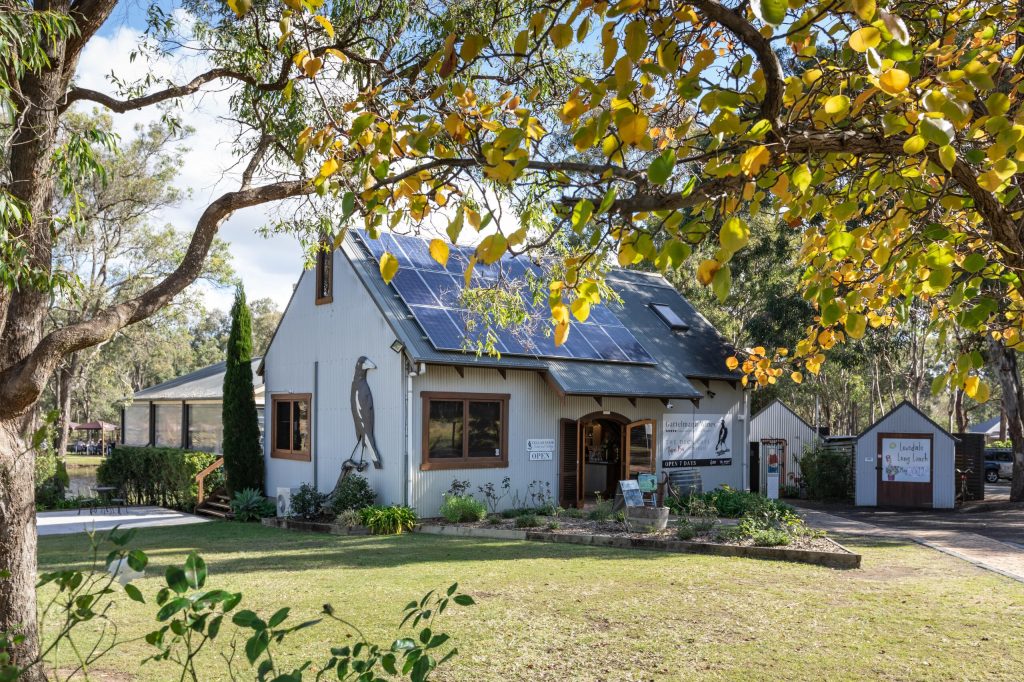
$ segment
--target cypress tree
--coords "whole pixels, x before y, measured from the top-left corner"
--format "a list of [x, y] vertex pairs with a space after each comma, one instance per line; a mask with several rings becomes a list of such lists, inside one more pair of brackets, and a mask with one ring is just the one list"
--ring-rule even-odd
[[252, 366], [252, 325], [250, 309], [247, 304], [243, 287], [238, 285], [231, 313], [232, 323], [227, 347], [226, 368], [224, 379], [222, 412], [224, 464], [228, 489], [231, 493], [247, 488], [255, 488], [263, 492], [264, 465], [262, 449], [260, 445], [258, 419], [254, 396]]

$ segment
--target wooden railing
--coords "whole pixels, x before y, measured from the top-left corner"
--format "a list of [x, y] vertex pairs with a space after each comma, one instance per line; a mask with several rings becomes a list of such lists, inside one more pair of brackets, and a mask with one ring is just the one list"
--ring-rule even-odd
[[217, 460], [197, 474], [196, 473], [195, 479], [198, 488], [197, 493], [197, 505], [202, 504], [205, 498], [205, 488], [204, 483], [207, 476], [211, 473], [224, 465], [224, 458], [220, 456]]

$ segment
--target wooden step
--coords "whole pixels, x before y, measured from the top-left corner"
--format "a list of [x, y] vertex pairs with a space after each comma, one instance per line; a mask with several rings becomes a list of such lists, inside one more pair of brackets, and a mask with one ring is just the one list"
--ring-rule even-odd
[[224, 511], [204, 506], [200, 506], [195, 509], [195, 515], [205, 516], [213, 518], [217, 518], [226, 520], [232, 518], [232, 515], [230, 511]]

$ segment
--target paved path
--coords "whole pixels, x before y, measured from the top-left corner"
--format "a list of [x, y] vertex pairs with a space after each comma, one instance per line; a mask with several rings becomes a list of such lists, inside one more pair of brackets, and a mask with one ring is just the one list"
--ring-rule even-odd
[[209, 519], [168, 509], [153, 506], [127, 507], [119, 515], [116, 511], [98, 510], [91, 515], [86, 509], [79, 514], [77, 510], [42, 512], [37, 513], [37, 532], [39, 536], [59, 535], [85, 532], [91, 530], [104, 531], [119, 526], [125, 529], [182, 525], [208, 522]]
[[850, 518], [800, 506], [799, 512], [810, 526], [826, 530], [832, 533], [910, 540], [1014, 579], [1024, 582], [1024, 549], [1017, 545], [997, 540], [964, 530], [914, 527], [899, 528], [888, 526], [884, 527], [854, 518]]

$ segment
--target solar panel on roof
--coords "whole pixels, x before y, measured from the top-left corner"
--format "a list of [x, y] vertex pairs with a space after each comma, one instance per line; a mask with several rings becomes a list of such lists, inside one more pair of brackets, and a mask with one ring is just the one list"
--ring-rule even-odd
[[[463, 271], [473, 254], [473, 248], [452, 245], [447, 266], [442, 266], [431, 257], [427, 242], [419, 238], [385, 232], [377, 239], [371, 239], [362, 231], [355, 231], [358, 239], [378, 262], [386, 251], [399, 259], [399, 269], [391, 283], [435, 349], [442, 351], [463, 351], [475, 341], [467, 330], [474, 323], [471, 312], [462, 307], [460, 299], [464, 288]], [[503, 354], [566, 359], [595, 360], [644, 364], [655, 364], [655, 360], [609, 308], [597, 304], [591, 307], [588, 322], [574, 325], [565, 344], [556, 347], [552, 335], [544, 333], [547, 325], [537, 324], [531, 328], [494, 330], [497, 349]], [[538, 268], [523, 258], [504, 257], [496, 264], [475, 266], [471, 282], [472, 286], [492, 286], [500, 278], [523, 281], [531, 274], [541, 276]], [[533, 310], [533, 305], [526, 301], [528, 310]], [[482, 332], [478, 319], [476, 331]]]

